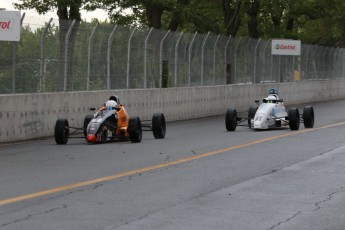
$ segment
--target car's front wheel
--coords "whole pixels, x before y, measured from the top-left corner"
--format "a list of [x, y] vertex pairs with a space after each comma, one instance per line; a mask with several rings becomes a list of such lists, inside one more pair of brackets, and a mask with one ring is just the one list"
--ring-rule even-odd
[[291, 108], [293, 109], [289, 109], [288, 113], [289, 125], [290, 129], [293, 130], [298, 130], [300, 125], [300, 119], [299, 112], [298, 108]]
[[68, 142], [69, 134], [69, 125], [68, 120], [63, 118], [59, 118], [56, 122], [55, 127], [55, 135], [54, 135], [56, 143], [59, 144], [65, 144]]
[[152, 119], [152, 128], [153, 134], [155, 139], [162, 139], [165, 137], [166, 131], [166, 125], [165, 118], [163, 114], [164, 113], [154, 113]]
[[130, 141], [134, 143], [141, 142], [142, 138], [142, 127], [141, 122], [139, 118], [140, 117], [131, 117], [129, 120], [128, 128], [127, 129], [129, 135]]
[[314, 111], [312, 106], [305, 106], [303, 110], [303, 114], [302, 118], [303, 116], [304, 127], [307, 128], [313, 128], [314, 124]]
[[225, 119], [225, 123], [227, 131], [235, 131], [237, 126], [237, 113], [236, 109], [228, 108], [226, 114]]

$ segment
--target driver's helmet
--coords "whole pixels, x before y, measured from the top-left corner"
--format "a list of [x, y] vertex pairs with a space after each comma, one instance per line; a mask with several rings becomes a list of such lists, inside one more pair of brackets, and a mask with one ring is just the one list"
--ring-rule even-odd
[[118, 104], [120, 104], [120, 101], [118, 96], [117, 95], [113, 95], [109, 97], [109, 100], [113, 100]]
[[117, 102], [113, 100], [108, 100], [105, 105], [107, 109], [108, 110], [112, 110], [117, 107]]
[[262, 102], [267, 103], [276, 103], [277, 101], [277, 97], [274, 95], [270, 95], [262, 100], [264, 101]]

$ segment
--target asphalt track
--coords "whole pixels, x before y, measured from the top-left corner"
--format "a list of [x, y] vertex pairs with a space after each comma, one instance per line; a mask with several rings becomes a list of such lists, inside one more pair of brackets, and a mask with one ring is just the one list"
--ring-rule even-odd
[[345, 229], [345, 116], [345, 100], [340, 100], [313, 104], [316, 118], [314, 129], [304, 129], [302, 124], [300, 131], [291, 131], [287, 129], [264, 131], [254, 131], [244, 127], [238, 127], [236, 132], [225, 132], [224, 116], [168, 124], [166, 138], [162, 140], [155, 140], [150, 132], [144, 134], [143, 142], [136, 144], [125, 142], [96, 145], [89, 145], [82, 139], [70, 139], [67, 145], [56, 145], [53, 139], [38, 140], [12, 144], [0, 144], [0, 230], [25, 229], [165, 229], [326, 229]]

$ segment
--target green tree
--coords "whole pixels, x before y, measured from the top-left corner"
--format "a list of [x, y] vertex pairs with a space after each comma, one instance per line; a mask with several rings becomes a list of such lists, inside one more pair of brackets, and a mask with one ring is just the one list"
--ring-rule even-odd
[[[48, 11], [57, 10], [57, 14], [59, 18], [59, 25], [60, 47], [60, 52], [59, 85], [59, 89], [60, 91], [64, 89], [64, 74], [65, 62], [69, 63], [69, 68], [72, 64], [72, 60], [71, 57], [73, 56], [75, 39], [77, 31], [79, 25], [81, 20], [81, 16], [80, 11], [85, 0], [48, 0], [44, 1], [38, 0], [19, 0], [21, 2], [14, 4], [17, 9], [34, 9], [40, 14], [44, 14], [48, 12]], [[67, 56], [67, 60], [65, 60], [65, 55], [66, 51], [65, 40], [67, 32], [71, 25], [73, 19], [77, 22], [74, 29], [71, 34], [69, 45], [67, 48], [68, 55]]]

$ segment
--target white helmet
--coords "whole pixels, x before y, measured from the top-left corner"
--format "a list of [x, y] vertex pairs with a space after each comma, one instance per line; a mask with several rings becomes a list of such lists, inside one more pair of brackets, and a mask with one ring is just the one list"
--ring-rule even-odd
[[108, 100], [105, 105], [108, 110], [113, 110], [113, 108], [117, 107], [117, 105], [116, 101], [112, 100]]

